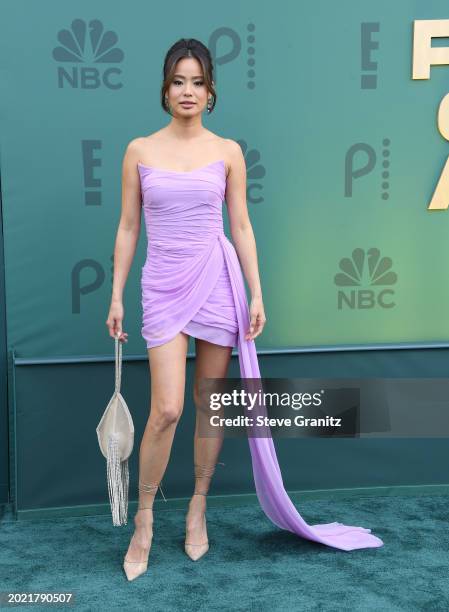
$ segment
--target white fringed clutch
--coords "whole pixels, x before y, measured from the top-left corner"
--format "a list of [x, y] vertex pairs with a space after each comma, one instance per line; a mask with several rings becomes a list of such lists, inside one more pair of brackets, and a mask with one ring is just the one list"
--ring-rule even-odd
[[100, 449], [103, 455], [107, 460], [107, 476], [109, 496], [114, 527], [127, 524], [129, 477], [128, 459], [132, 452], [134, 440], [134, 427], [131, 415], [124, 399], [120, 392], [121, 380], [122, 350], [122, 343], [118, 340], [118, 333], [115, 339], [115, 390], [96, 429]]

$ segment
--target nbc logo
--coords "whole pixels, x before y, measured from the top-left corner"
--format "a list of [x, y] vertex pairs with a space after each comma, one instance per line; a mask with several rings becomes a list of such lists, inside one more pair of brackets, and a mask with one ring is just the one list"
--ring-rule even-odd
[[237, 141], [241, 148], [244, 156], [247, 172], [247, 177], [248, 181], [247, 186], [247, 201], [251, 203], [256, 204], [263, 202], [264, 198], [260, 195], [263, 188], [261, 181], [264, 177], [266, 173], [264, 165], [260, 163], [260, 154], [258, 150], [254, 149], [249, 149], [246, 141], [242, 139]]
[[88, 22], [80, 19], [74, 19], [71, 24], [71, 29], [63, 29], [59, 31], [57, 37], [60, 44], [53, 49], [53, 58], [62, 65], [58, 65], [58, 87], [62, 88], [66, 84], [71, 88], [92, 89], [98, 89], [102, 84], [109, 89], [120, 89], [124, 85], [119, 81], [122, 71], [116, 65], [124, 60], [124, 52], [117, 46], [118, 38], [116, 33], [110, 30], [105, 30], [101, 20], [92, 20]]
[[339, 265], [341, 272], [337, 273], [334, 278], [335, 285], [340, 288], [337, 295], [338, 309], [342, 310], [344, 306], [351, 309], [368, 309], [373, 308], [377, 305], [383, 308], [391, 308], [396, 305], [392, 299], [394, 295], [393, 285], [397, 282], [397, 275], [392, 269], [392, 260], [388, 257], [381, 257], [379, 249], [373, 248], [366, 251], [360, 248], [355, 248], [352, 253], [352, 258], [345, 257], [340, 260]]

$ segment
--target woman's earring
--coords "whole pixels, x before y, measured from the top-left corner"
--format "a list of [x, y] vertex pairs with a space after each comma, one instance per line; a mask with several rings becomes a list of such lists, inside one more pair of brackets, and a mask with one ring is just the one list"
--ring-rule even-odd
[[212, 109], [212, 97], [209, 97], [208, 100], [207, 108], [207, 112], [210, 113]]
[[168, 109], [168, 111], [171, 116], [172, 112], [171, 114], [171, 108], [168, 102], [168, 98], [169, 97], [165, 96], [165, 102]]

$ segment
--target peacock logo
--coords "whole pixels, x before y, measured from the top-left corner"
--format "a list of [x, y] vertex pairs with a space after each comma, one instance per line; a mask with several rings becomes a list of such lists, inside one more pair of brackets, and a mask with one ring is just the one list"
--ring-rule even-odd
[[120, 81], [122, 72], [118, 66], [110, 64], [120, 64], [124, 58], [124, 51], [117, 46], [118, 36], [116, 32], [105, 29], [102, 22], [97, 19], [87, 22], [81, 19], [74, 19], [71, 24], [71, 29], [63, 29], [58, 32], [57, 39], [60, 44], [54, 48], [52, 54], [54, 59], [61, 64], [58, 68], [58, 87], [62, 88], [66, 86], [76, 89], [97, 89], [102, 86], [112, 89], [121, 89], [123, 85]]
[[381, 256], [379, 249], [371, 248], [366, 251], [361, 248], [357, 248], [353, 250], [351, 258], [347, 257], [342, 258], [339, 263], [340, 272], [334, 276], [334, 281], [337, 287], [341, 287], [337, 294], [338, 309], [345, 307], [352, 309], [369, 309], [378, 306], [385, 308], [391, 308], [396, 305], [391, 296], [394, 296], [394, 290], [391, 286], [397, 283], [397, 275], [392, 269], [393, 263], [390, 257]]
[[264, 165], [260, 161], [261, 156], [259, 151], [255, 149], [248, 149], [248, 143], [244, 140], [241, 139], [237, 141], [241, 148], [245, 159], [247, 174], [247, 198], [248, 202], [259, 204], [264, 201], [264, 197], [255, 194], [260, 193], [264, 186], [259, 181], [264, 178], [266, 173]]

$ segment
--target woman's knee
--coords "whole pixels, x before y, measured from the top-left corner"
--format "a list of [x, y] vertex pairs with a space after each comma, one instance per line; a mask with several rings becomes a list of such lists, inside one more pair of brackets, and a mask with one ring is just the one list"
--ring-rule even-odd
[[197, 408], [205, 407], [207, 405], [211, 391], [211, 385], [206, 381], [198, 381], [196, 380], [193, 386], [193, 400], [196, 407]]
[[167, 400], [158, 400], [151, 404], [150, 420], [155, 428], [158, 430], [163, 430], [177, 423], [181, 417], [183, 405], [180, 402]]

